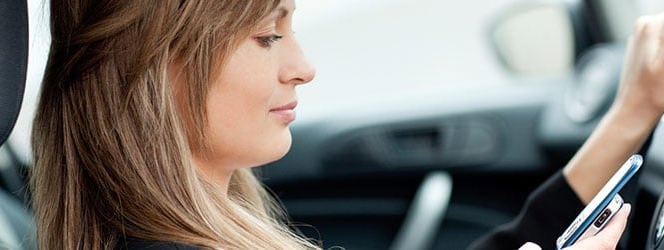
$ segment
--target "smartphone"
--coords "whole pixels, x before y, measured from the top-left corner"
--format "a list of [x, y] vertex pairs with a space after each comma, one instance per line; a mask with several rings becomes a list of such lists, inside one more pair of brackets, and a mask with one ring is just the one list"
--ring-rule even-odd
[[618, 193], [635, 174], [639, 169], [643, 163], [643, 158], [639, 155], [634, 155], [629, 158], [609, 180], [598, 193], [590, 202], [579, 214], [557, 240], [556, 242], [558, 250], [567, 247], [578, 241], [596, 234], [608, 223], [613, 216], [622, 206], [624, 202]]

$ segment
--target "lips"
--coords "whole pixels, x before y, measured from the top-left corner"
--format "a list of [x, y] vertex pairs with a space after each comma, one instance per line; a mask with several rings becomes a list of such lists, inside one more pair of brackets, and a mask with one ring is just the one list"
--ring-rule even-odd
[[275, 117], [284, 123], [287, 124], [295, 120], [296, 115], [295, 110], [295, 109], [297, 105], [297, 101], [294, 101], [289, 103], [270, 110], [270, 114], [274, 115]]
[[271, 109], [270, 112], [276, 111], [293, 110], [294, 110], [298, 103], [297, 102], [296, 100], [285, 105], [275, 108]]

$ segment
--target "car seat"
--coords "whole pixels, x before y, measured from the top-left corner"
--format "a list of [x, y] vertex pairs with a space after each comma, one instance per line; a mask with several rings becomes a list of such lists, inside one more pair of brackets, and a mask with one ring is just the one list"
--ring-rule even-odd
[[[28, 53], [28, 21], [27, 0], [0, 0], [0, 146], [6, 141], [16, 122], [23, 98], [26, 78]], [[7, 191], [0, 188], [0, 249], [35, 249], [35, 233], [32, 217], [25, 205]]]

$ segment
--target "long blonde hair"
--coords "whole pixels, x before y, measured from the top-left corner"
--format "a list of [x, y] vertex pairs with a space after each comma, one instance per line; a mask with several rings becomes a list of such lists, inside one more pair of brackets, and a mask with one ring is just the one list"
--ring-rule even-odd
[[[204, 147], [206, 119], [205, 103], [208, 84], [228, 56], [257, 23], [277, 7], [279, 0], [50, 0], [52, 44], [34, 126], [32, 140], [35, 162], [30, 178], [38, 231], [38, 244], [41, 249], [113, 249], [126, 237], [186, 243], [207, 248], [242, 249], [298, 249], [319, 247], [289, 231], [282, 212], [249, 169], [240, 170], [233, 173], [227, 193], [198, 174], [192, 163], [192, 148]], [[176, 87], [168, 81], [167, 67], [176, 60], [181, 66], [186, 83]]]

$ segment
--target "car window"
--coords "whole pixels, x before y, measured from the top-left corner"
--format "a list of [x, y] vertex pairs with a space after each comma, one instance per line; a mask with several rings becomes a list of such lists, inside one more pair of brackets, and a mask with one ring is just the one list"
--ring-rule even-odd
[[[371, 1], [337, 0], [298, 0], [294, 28], [306, 54], [318, 69], [316, 79], [309, 85], [302, 86], [299, 93], [302, 105], [298, 107], [298, 122], [326, 115], [344, 107], [355, 108], [366, 106], [373, 100], [395, 99], [403, 95], [415, 95], [422, 92], [441, 92], [441, 98], [445, 98], [446, 90], [452, 88], [467, 88], [472, 91], [506, 85], [512, 76], [502, 68], [492, 51], [488, 31], [493, 20], [499, 12], [517, 1], [513, 0], [478, 0], [456, 1], [422, 0], [375, 0]], [[378, 110], [381, 105], [373, 105]]]
[[637, 0], [637, 5], [638, 3], [640, 13], [643, 14], [655, 14], [664, 11], [664, 1], [658, 0]]
[[632, 34], [634, 23], [639, 16], [644, 15], [650, 15], [657, 14], [664, 11], [664, 1], [658, 0], [591, 0], [601, 8], [605, 15], [601, 18], [604, 23], [609, 34], [610, 40], [615, 41], [624, 41]]

